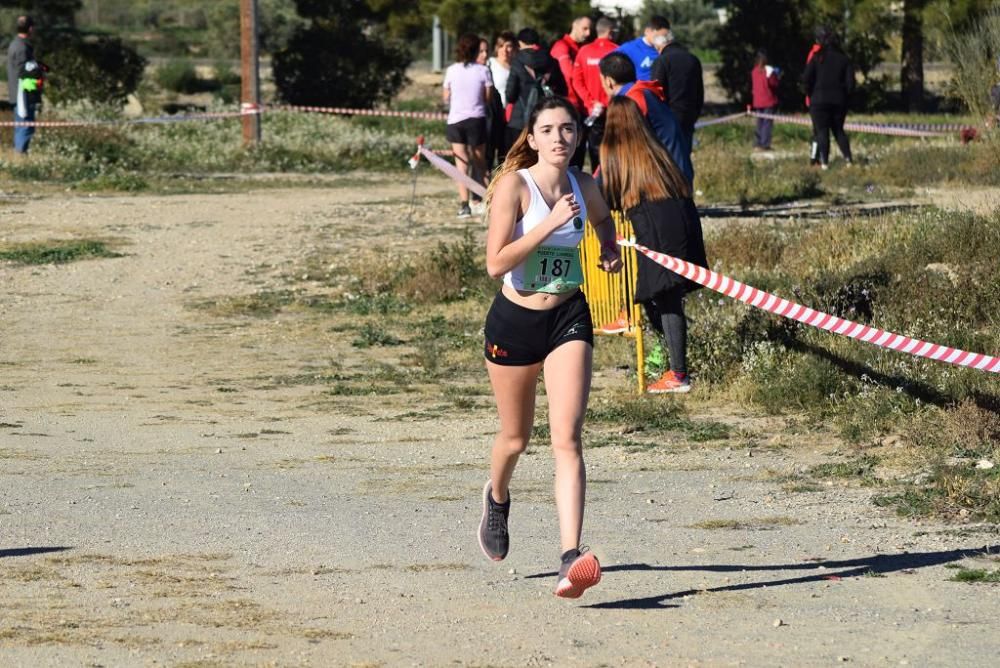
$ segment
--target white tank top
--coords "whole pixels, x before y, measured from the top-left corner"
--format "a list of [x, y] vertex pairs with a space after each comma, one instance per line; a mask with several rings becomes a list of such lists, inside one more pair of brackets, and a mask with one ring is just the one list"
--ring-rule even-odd
[[[576, 289], [584, 282], [579, 258], [578, 247], [583, 237], [585, 222], [587, 218], [586, 204], [573, 173], [567, 173], [574, 197], [581, 207], [578, 215], [554, 231], [522, 262], [504, 275], [503, 283], [515, 289], [559, 294]], [[528, 208], [514, 226], [513, 240], [519, 239], [543, 221], [552, 212], [527, 169], [522, 169], [517, 172], [528, 186], [530, 197]]]

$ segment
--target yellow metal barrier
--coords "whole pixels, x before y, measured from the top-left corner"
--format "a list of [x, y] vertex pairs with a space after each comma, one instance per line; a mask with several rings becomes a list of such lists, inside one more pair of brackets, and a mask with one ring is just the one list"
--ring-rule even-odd
[[[587, 298], [595, 328], [595, 334], [601, 334], [600, 327], [617, 319], [621, 313], [625, 315], [629, 327], [620, 335], [635, 339], [637, 377], [639, 393], [645, 393], [645, 361], [642, 332], [641, 309], [634, 299], [638, 268], [636, 250], [631, 247], [619, 247], [622, 253], [623, 269], [619, 274], [609, 274], [599, 269], [600, 243], [592, 228], [588, 224], [580, 250], [584, 276], [583, 290]], [[635, 237], [631, 225], [619, 211], [613, 213], [616, 235], [627, 238]]]

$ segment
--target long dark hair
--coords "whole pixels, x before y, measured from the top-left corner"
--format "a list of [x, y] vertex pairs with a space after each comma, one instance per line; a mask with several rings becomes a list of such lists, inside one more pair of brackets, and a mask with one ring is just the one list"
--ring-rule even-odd
[[642, 200], [651, 201], [691, 197], [691, 185], [650, 129], [637, 104], [625, 96], [615, 96], [609, 101], [604, 134], [600, 149], [600, 160], [605, 198], [611, 206], [626, 210], [638, 205]]
[[557, 109], [565, 110], [576, 125], [578, 141], [580, 129], [580, 120], [577, 111], [567, 99], [559, 96], [552, 96], [541, 99], [532, 111], [527, 123], [507, 154], [501, 166], [497, 168], [494, 176], [489, 185], [486, 199], [487, 203], [491, 202], [496, 185], [500, 180], [505, 175], [533, 165], [538, 162], [538, 153], [528, 144], [528, 136], [533, 133], [534, 128], [540, 114], [546, 110]]
[[456, 61], [466, 65], [475, 62], [478, 56], [480, 44], [480, 38], [476, 35], [471, 33], [467, 33], [460, 36], [456, 45]]

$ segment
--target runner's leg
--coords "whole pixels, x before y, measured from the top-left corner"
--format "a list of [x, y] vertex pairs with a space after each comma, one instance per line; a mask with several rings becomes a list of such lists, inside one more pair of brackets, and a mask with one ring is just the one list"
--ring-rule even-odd
[[578, 548], [582, 529], [585, 500], [586, 476], [582, 448], [582, 429], [591, 384], [593, 347], [585, 341], [570, 341], [553, 349], [544, 362], [544, 377], [549, 409], [549, 420], [552, 444], [556, 467], [555, 476], [555, 495], [560, 528], [561, 552]]
[[491, 457], [491, 478], [494, 501], [505, 504], [508, 499], [508, 487], [519, 457], [526, 449], [531, 434], [534, 418], [537, 378], [542, 367], [541, 363], [525, 366], [510, 366], [500, 365], [487, 361], [486, 365], [497, 405], [500, 426], [493, 445]]
[[[456, 143], [451, 144], [454, 155], [456, 168], [463, 173], [468, 173], [468, 168], [470, 157], [466, 144]], [[469, 201], [469, 191], [463, 183], [458, 183], [458, 189], [461, 202], [466, 203]]]

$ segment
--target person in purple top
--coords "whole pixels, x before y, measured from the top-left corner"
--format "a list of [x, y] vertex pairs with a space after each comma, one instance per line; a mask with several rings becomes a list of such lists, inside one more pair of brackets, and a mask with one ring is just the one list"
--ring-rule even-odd
[[627, 55], [636, 67], [636, 81], [646, 81], [651, 79], [651, 69], [659, 54], [656, 44], [665, 40], [670, 30], [670, 23], [665, 17], [658, 15], [652, 15], [646, 25], [643, 35], [627, 42], [618, 47], [617, 52]]
[[[463, 34], [456, 45], [457, 61], [446, 70], [444, 81], [443, 100], [449, 107], [446, 130], [446, 137], [451, 144], [458, 168], [466, 172], [472, 179], [485, 185], [485, 148], [487, 136], [487, 104], [492, 86], [492, 81], [489, 68], [477, 62], [480, 50], [480, 38], [473, 34]], [[466, 219], [472, 215], [469, 189], [460, 182], [458, 186], [461, 204], [457, 217]]]

